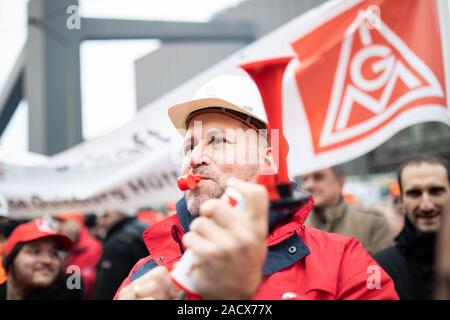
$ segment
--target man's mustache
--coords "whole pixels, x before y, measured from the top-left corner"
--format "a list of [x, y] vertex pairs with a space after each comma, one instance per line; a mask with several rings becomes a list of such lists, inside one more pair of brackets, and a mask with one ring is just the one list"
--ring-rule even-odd
[[439, 209], [432, 209], [434, 210], [427, 211], [417, 210], [414, 212], [414, 216], [419, 217], [425, 217], [436, 216], [441, 214], [441, 210]]
[[217, 181], [217, 175], [212, 174], [210, 171], [211, 170], [199, 169], [193, 169], [190, 173], [194, 175], [197, 175], [202, 177], [206, 179], [209, 179]]

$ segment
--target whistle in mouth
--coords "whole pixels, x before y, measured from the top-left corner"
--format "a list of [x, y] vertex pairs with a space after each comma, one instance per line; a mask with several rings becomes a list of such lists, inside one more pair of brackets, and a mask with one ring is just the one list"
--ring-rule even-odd
[[181, 191], [185, 191], [194, 189], [199, 181], [203, 178], [197, 175], [189, 174], [188, 175], [182, 176], [178, 178], [177, 183], [178, 187]]

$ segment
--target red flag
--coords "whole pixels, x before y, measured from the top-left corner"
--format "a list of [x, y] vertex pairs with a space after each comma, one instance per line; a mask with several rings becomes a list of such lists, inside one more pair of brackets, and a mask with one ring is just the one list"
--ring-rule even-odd
[[[365, 0], [322, 24], [311, 32], [291, 43], [301, 62], [295, 72], [295, 77], [306, 117], [310, 130], [313, 154], [317, 156], [332, 151], [339, 151], [350, 145], [355, 150], [367, 150], [367, 144], [375, 146], [382, 143], [394, 133], [408, 125], [425, 121], [439, 121], [448, 122], [448, 113], [446, 105], [444, 69], [440, 27], [436, 1], [410, 0], [385, 1], [381, 0]], [[342, 159], [350, 157], [349, 152], [345, 155]]]

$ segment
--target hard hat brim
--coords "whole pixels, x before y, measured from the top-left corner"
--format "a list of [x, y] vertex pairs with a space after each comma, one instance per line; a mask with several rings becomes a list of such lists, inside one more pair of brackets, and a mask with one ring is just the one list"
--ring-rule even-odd
[[[240, 112], [256, 119], [267, 125], [267, 120], [257, 116], [251, 112], [228, 101], [223, 99], [217, 98], [203, 98], [199, 99], [191, 100], [181, 103], [175, 105], [169, 108], [168, 111], [169, 118], [176, 129], [187, 129], [186, 126], [186, 121], [188, 117], [192, 112], [212, 107], [223, 107], [223, 108]], [[179, 131], [184, 137], [185, 133], [185, 130]]]

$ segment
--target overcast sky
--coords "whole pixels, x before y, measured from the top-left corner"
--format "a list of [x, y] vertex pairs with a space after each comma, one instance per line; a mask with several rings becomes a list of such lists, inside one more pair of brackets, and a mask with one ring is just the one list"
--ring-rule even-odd
[[[106, 134], [129, 121], [133, 118], [136, 112], [136, 107], [134, 73], [134, 61], [138, 58], [151, 52], [159, 47], [159, 40], [134, 40], [132, 41], [89, 41], [82, 44], [81, 49], [81, 77], [82, 87], [83, 137], [88, 140]], [[216, 13], [228, 7], [238, 5], [242, 0], [87, 0], [79, 0], [81, 16], [92, 17], [146, 19], [188, 21], [207, 21]], [[13, 65], [26, 39], [27, 0], [0, 0], [0, 41], [2, 50], [0, 50], [0, 90], [2, 90]], [[18, 155], [25, 153], [28, 149], [28, 132], [27, 128], [28, 116], [28, 105], [24, 100], [17, 110], [0, 140], [2, 151], [6, 153]]]

